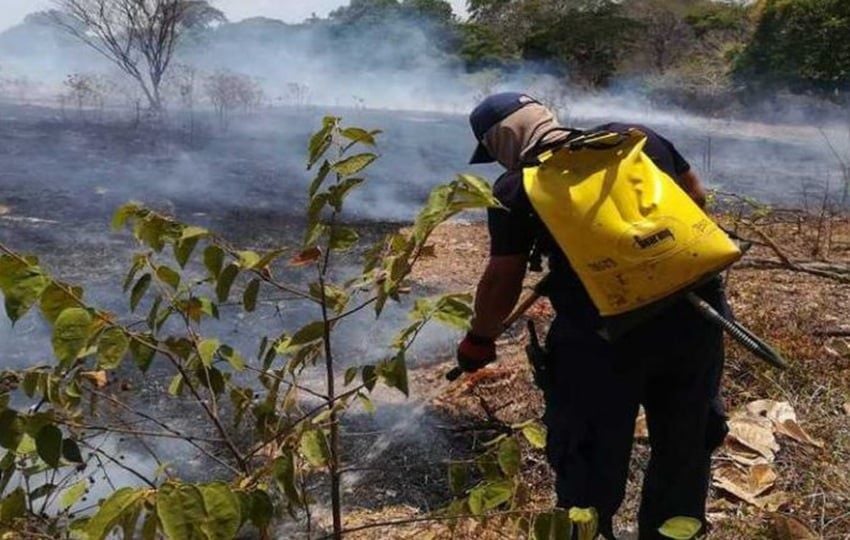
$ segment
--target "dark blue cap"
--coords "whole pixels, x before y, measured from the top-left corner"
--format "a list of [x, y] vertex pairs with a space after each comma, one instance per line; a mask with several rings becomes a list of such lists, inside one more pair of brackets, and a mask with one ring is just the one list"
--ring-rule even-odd
[[470, 115], [470, 123], [473, 131], [479, 143], [470, 161], [471, 164], [486, 163], [495, 161], [483, 143], [485, 134], [494, 126], [518, 110], [527, 105], [540, 102], [525, 94], [513, 92], [490, 95], [476, 107]]

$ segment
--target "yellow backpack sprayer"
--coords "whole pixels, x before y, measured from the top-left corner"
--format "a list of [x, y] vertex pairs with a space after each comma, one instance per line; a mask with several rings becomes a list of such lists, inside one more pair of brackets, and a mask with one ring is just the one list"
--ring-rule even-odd
[[[720, 326], [747, 349], [778, 368], [787, 365], [779, 354], [738, 323], [726, 319], [706, 302], [690, 291], [741, 258], [742, 251], [669, 176], [659, 169], [643, 151], [647, 137], [637, 129], [625, 133], [603, 132], [582, 135], [540, 154], [535, 165], [524, 168], [524, 187], [535, 210], [567, 258], [605, 321], [605, 337], [615, 339], [675, 299], [685, 296], [703, 316]], [[545, 280], [506, 323], [511, 326], [545, 291]], [[450, 380], [457, 378], [461, 372], [454, 369], [449, 375]]]

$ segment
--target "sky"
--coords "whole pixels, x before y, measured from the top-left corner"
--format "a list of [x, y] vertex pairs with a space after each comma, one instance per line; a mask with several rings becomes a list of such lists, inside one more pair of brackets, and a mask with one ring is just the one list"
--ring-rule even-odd
[[[307, 18], [314, 12], [319, 16], [324, 16], [331, 10], [341, 5], [348, 4], [348, 0], [213, 0], [212, 3], [222, 10], [232, 20], [240, 20], [244, 18], [256, 16], [265, 16], [281, 19], [287, 22], [300, 22]], [[51, 7], [51, 0], [0, 0], [0, 31], [19, 23], [28, 13]], [[465, 13], [465, 0], [450, 0], [457, 14]]]

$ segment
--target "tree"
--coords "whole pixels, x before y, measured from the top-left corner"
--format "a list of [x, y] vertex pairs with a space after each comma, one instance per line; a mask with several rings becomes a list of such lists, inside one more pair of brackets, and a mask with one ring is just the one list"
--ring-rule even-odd
[[610, 0], [594, 0], [583, 2], [569, 3], [565, 11], [539, 18], [540, 24], [535, 25], [520, 45], [523, 57], [529, 60], [556, 61], [566, 68], [572, 80], [594, 87], [604, 86], [616, 72], [622, 58], [631, 50], [637, 34], [633, 21], [626, 17], [620, 4]]
[[256, 81], [245, 75], [226, 71], [220, 71], [206, 78], [205, 87], [207, 96], [218, 114], [220, 124], [223, 128], [227, 128], [229, 121], [229, 116], [232, 111], [240, 107], [247, 111], [256, 107], [263, 101], [263, 92], [260, 86]]
[[845, 0], [766, 0], [757, 7], [762, 12], [754, 35], [735, 65], [735, 78], [753, 88], [766, 87], [786, 87], [795, 92], [814, 91], [833, 96], [839, 96], [850, 89], [850, 42], [847, 38], [850, 33], [850, 4]]
[[148, 101], [151, 111], [157, 114], [162, 110], [161, 84], [171, 64], [177, 47], [186, 29], [215, 20], [223, 20], [223, 14], [202, 0], [53, 0], [60, 10], [53, 19], [54, 23], [103, 55], [136, 81], [143, 91]]
[[686, 10], [694, 0], [631, 0], [626, 6], [629, 17], [640, 23], [642, 36], [639, 41], [647, 55], [650, 66], [659, 74], [663, 74], [680, 58], [688, 51], [692, 44], [693, 32], [685, 19]]

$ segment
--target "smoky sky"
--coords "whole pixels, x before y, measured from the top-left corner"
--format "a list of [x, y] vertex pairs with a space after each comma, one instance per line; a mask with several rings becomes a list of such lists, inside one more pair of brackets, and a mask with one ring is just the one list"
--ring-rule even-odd
[[[220, 9], [232, 20], [237, 20], [259, 16], [275, 18], [294, 23], [303, 21], [314, 13], [321, 17], [326, 16], [328, 12], [342, 5], [348, 4], [347, 0], [213, 0], [212, 3]], [[26, 15], [31, 12], [51, 8], [51, 0], [0, 0], [0, 31], [12, 26], [21, 22]], [[465, 0], [451, 0], [455, 13], [465, 15]]]

